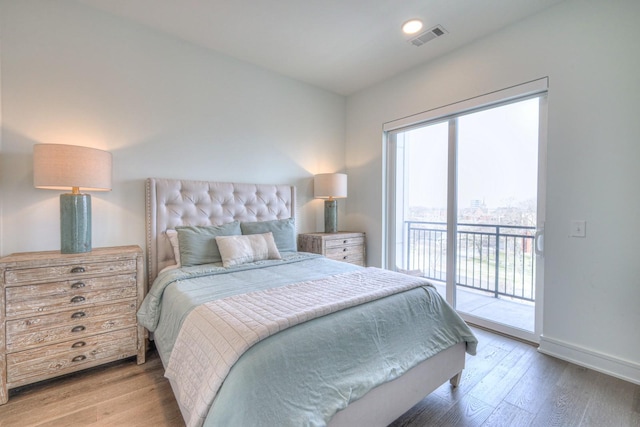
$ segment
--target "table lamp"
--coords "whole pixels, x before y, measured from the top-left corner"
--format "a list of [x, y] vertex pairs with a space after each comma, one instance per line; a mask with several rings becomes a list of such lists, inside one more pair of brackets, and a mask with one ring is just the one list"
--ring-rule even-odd
[[347, 175], [340, 173], [315, 174], [314, 181], [314, 198], [326, 199], [324, 203], [324, 211], [325, 233], [334, 233], [338, 231], [337, 218], [337, 198], [347, 198]]
[[89, 194], [83, 194], [79, 191], [110, 191], [112, 174], [112, 154], [102, 150], [86, 147], [57, 144], [35, 144], [33, 153], [34, 183], [35, 188], [59, 190], [71, 190], [71, 193], [60, 194], [60, 215], [61, 253], [67, 254], [91, 252], [91, 198]]

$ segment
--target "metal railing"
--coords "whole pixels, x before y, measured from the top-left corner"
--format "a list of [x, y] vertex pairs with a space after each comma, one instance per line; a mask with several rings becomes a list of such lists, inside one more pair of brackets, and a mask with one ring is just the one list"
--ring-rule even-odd
[[[510, 225], [458, 223], [456, 273], [456, 285], [490, 293], [497, 298], [503, 296], [529, 301], [535, 301], [535, 254], [534, 249], [535, 227]], [[434, 280], [446, 281], [447, 237], [446, 222], [405, 221], [406, 237], [406, 252], [405, 260], [407, 270], [420, 270], [424, 277]]]

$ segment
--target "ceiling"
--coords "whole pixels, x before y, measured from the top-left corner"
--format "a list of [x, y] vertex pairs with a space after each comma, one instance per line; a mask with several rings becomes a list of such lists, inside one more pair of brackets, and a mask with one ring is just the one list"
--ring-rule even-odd
[[[195, 44], [320, 87], [339, 94], [348, 95], [487, 35], [558, 3], [563, 0], [75, 0], [82, 3], [138, 23]], [[448, 33], [419, 47], [413, 46], [401, 32], [399, 27], [407, 20], [415, 17], [423, 19], [426, 30], [440, 24]]]

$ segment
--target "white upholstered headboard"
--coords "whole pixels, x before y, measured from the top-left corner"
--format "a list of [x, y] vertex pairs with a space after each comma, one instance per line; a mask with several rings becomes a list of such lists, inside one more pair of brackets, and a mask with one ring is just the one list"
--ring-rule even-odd
[[146, 182], [146, 222], [148, 285], [152, 284], [160, 270], [174, 263], [173, 252], [165, 231], [183, 225], [219, 225], [237, 220], [242, 221], [262, 221], [291, 218], [295, 218], [296, 191], [294, 186], [286, 185], [251, 184], [198, 181], [171, 179], [148, 178]]

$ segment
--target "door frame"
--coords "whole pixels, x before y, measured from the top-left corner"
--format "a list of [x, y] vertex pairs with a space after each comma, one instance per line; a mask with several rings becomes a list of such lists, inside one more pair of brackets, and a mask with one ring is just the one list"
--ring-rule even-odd
[[[536, 257], [535, 323], [533, 332], [507, 326], [465, 313], [460, 313], [461, 317], [469, 323], [537, 344], [542, 334], [543, 321], [544, 269], [544, 226], [546, 207], [546, 165], [547, 143], [548, 77], [539, 79], [465, 100], [383, 124], [384, 145], [383, 172], [384, 182], [383, 199], [383, 268], [394, 269], [396, 257], [396, 229], [397, 225], [396, 204], [396, 171], [397, 159], [395, 145], [391, 140], [397, 132], [419, 126], [426, 122], [444, 121], [459, 115], [533, 97], [539, 97], [538, 173], [536, 237], [534, 242]], [[448, 154], [448, 178], [447, 247], [451, 254], [447, 260], [447, 270], [455, 274], [447, 274], [446, 291], [446, 300], [455, 308], [455, 292], [457, 249], [457, 146], [456, 128], [449, 120], [449, 141]]]

